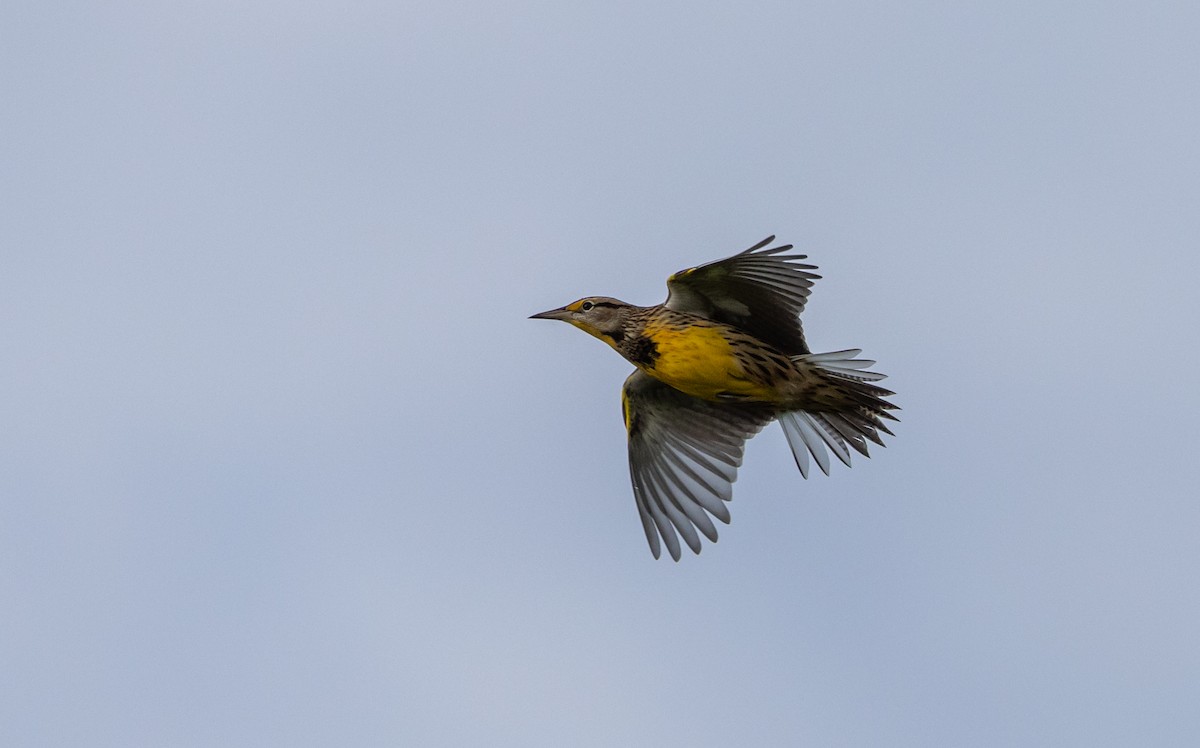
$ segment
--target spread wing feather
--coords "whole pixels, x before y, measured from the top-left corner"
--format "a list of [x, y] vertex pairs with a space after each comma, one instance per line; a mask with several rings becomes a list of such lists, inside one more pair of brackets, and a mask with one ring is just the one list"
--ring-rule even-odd
[[709, 515], [727, 524], [731, 518], [724, 503], [732, 497], [731, 487], [741, 463], [746, 440], [762, 429], [774, 417], [771, 408], [710, 402], [687, 395], [638, 370], [628, 377], [623, 388], [623, 402], [629, 441], [629, 462], [634, 494], [646, 537], [655, 558], [660, 557], [663, 543], [674, 560], [681, 558], [680, 537], [695, 554], [701, 551], [700, 534], [715, 543], [718, 533]]
[[809, 354], [799, 319], [815, 280], [821, 277], [811, 272], [817, 267], [800, 262], [808, 255], [787, 253], [793, 248], [791, 244], [765, 248], [776, 239], [772, 236], [737, 255], [676, 273], [667, 282], [669, 294], [665, 306], [674, 311], [693, 314], [734, 326], [773, 345], [786, 355]]

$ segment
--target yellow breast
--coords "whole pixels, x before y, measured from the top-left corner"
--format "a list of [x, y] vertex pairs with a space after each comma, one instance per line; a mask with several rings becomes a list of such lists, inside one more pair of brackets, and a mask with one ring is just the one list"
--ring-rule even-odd
[[719, 327], [694, 325], [672, 326], [650, 323], [641, 333], [654, 342], [657, 354], [650, 362], [633, 362], [649, 374], [679, 390], [706, 400], [727, 399], [731, 397], [743, 397], [749, 400], [770, 401], [775, 399], [774, 388], [751, 379], [733, 352], [732, 346]]

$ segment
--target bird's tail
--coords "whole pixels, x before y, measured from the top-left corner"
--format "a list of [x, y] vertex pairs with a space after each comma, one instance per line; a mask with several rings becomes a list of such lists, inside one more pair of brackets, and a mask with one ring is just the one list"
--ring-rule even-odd
[[878, 432], [893, 434], [882, 421], [897, 420], [890, 412], [899, 408], [883, 398], [895, 393], [869, 383], [887, 378], [883, 373], [864, 371], [876, 361], [855, 358], [862, 349], [796, 356], [793, 360], [810, 365], [823, 374], [826, 380], [835, 385], [839, 407], [819, 410], [798, 410], [781, 413], [778, 418], [802, 475], [808, 478], [810, 453], [826, 476], [830, 471], [830, 461], [827, 448], [845, 464], [850, 465], [850, 448], [868, 457], [867, 440], [885, 447]]

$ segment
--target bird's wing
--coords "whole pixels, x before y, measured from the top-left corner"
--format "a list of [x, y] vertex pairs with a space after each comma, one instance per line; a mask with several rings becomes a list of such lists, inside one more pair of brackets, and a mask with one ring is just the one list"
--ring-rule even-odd
[[717, 533], [709, 514], [727, 524], [731, 517], [723, 502], [731, 500], [731, 488], [742, 460], [746, 440], [762, 429], [774, 416], [769, 406], [709, 402], [687, 395], [638, 370], [626, 379], [622, 396], [624, 416], [628, 433], [630, 470], [634, 494], [647, 539], [655, 559], [661, 555], [660, 535], [673, 559], [680, 560], [679, 535], [696, 554], [702, 550], [697, 530], [711, 541], [717, 541]]
[[693, 314], [734, 326], [774, 346], [787, 355], [797, 355], [810, 352], [805, 341], [799, 315], [803, 310], [813, 282], [820, 277], [812, 272], [816, 267], [802, 262], [808, 255], [786, 253], [793, 249], [791, 244], [765, 249], [776, 238], [772, 236], [732, 257], [674, 273], [667, 281], [669, 294], [665, 306], [671, 310]]

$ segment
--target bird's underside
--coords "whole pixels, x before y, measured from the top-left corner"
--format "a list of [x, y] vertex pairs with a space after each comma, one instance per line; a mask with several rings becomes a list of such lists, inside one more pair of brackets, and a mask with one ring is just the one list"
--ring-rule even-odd
[[700, 536], [717, 541], [714, 519], [729, 523], [728, 503], [747, 440], [773, 420], [779, 420], [802, 475], [808, 477], [810, 455], [827, 475], [831, 467], [830, 453], [849, 466], [851, 449], [868, 457], [867, 441], [883, 445], [879, 432], [891, 434], [883, 420], [895, 420], [889, 391], [873, 384], [885, 375], [865, 370], [875, 362], [858, 358], [859, 349], [811, 354], [799, 319], [816, 276], [804, 255], [788, 254], [791, 244], [768, 249], [770, 238], [733, 257], [675, 273], [668, 279], [669, 299], [659, 307], [638, 307], [606, 297], [590, 297], [534, 317], [562, 319], [605, 341], [638, 367], [625, 382], [621, 400], [628, 434], [630, 471], [636, 503], [651, 551], [657, 559], [664, 544], [674, 560], [681, 558], [680, 539], [697, 554], [701, 549]]

